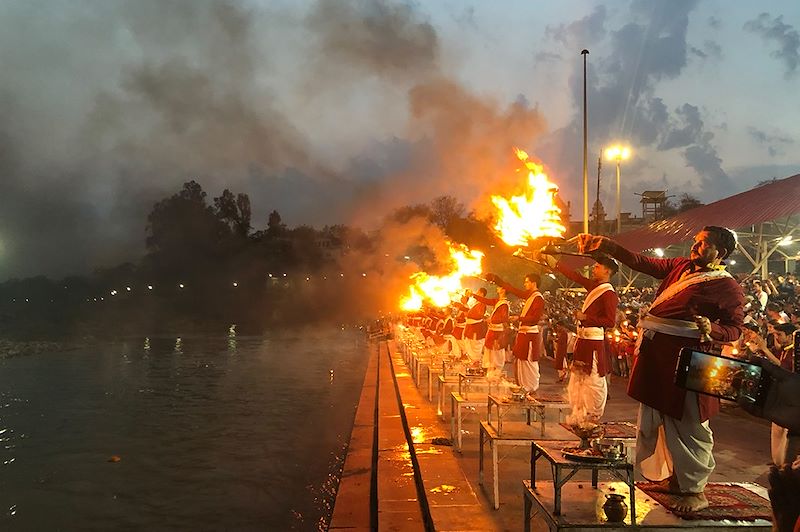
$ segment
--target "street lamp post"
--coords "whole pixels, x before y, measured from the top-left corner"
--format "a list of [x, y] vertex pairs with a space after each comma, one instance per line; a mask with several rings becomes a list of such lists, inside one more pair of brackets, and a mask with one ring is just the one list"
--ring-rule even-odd
[[616, 232], [617, 234], [621, 233], [621, 196], [620, 171], [621, 161], [628, 159], [630, 156], [630, 151], [629, 147], [616, 145], [606, 149], [606, 157], [610, 160], [614, 160], [616, 163]]
[[587, 57], [589, 53], [588, 49], [583, 49], [581, 53], [583, 56], [583, 219], [583, 233], [589, 233], [589, 201], [588, 178], [588, 127], [587, 104]]

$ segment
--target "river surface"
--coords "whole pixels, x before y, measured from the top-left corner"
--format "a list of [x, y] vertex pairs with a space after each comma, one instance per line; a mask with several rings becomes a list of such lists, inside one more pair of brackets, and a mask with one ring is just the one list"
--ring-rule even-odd
[[95, 345], [0, 360], [0, 530], [319, 530], [327, 526], [363, 380], [368, 352], [363, 333], [356, 329], [325, 328], [272, 333], [256, 337], [236, 336], [235, 328], [216, 336], [133, 338]]

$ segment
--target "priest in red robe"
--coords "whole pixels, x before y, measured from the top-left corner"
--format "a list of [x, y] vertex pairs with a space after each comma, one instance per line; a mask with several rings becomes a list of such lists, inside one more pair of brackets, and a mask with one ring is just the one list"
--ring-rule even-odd
[[487, 280], [526, 301], [518, 318], [519, 326], [515, 341], [512, 350], [514, 358], [514, 373], [518, 384], [528, 393], [536, 391], [539, 387], [540, 374], [538, 362], [542, 352], [542, 341], [538, 325], [544, 311], [544, 299], [538, 288], [540, 278], [539, 274], [530, 273], [525, 276], [522, 290], [506, 282], [496, 274], [490, 273], [485, 276]]
[[488, 352], [490, 365], [497, 374], [502, 375], [504, 372], [506, 361], [506, 350], [508, 343], [508, 335], [510, 311], [509, 301], [506, 297], [506, 290], [501, 286], [497, 286], [497, 298], [489, 298], [475, 294], [471, 294], [475, 299], [488, 307], [492, 307], [488, 320], [487, 328], [488, 328], [485, 339], [485, 347]]
[[739, 283], [720, 267], [722, 262], [736, 247], [736, 234], [724, 227], [705, 226], [694, 238], [689, 257], [667, 258], [653, 258], [629, 251], [609, 238], [584, 234], [578, 236], [578, 247], [581, 252], [601, 251], [612, 256], [632, 269], [662, 280], [648, 313], [639, 322], [639, 344], [628, 386], [628, 394], [641, 403], [639, 412], [636, 460], [646, 478], [659, 482], [659, 489], [675, 494], [678, 498], [677, 510], [686, 512], [697, 511], [709, 505], [703, 492], [708, 479], [715, 466], [713, 454], [713, 438], [708, 419], [719, 410], [719, 399], [688, 391], [675, 385], [674, 376], [680, 349], [686, 347], [697, 349], [709, 341], [728, 342], [736, 340], [742, 332], [744, 296]]
[[[578, 416], [580, 422], [587, 418], [597, 420], [603, 415], [608, 395], [606, 375], [610, 371], [605, 341], [605, 329], [614, 327], [619, 299], [610, 281], [619, 269], [615, 260], [600, 255], [591, 269], [591, 277], [586, 277], [560, 263], [556, 263], [554, 269], [569, 279], [586, 289], [587, 295], [581, 308], [575, 315], [578, 324], [577, 335], [570, 372], [570, 377], [567, 389], [574, 416]], [[555, 260], [550, 257], [549, 262]]]

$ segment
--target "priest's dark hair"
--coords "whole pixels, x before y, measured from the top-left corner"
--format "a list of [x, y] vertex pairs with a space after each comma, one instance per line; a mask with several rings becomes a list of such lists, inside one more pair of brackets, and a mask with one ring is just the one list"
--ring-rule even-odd
[[[711, 238], [711, 242], [716, 246], [720, 253], [720, 259], [724, 259], [730, 255], [735, 250], [737, 242], [737, 237], [735, 232], [725, 227], [717, 226], [705, 226], [700, 230], [708, 232]], [[724, 248], [725, 253], [721, 252]]]
[[539, 285], [541, 280], [541, 276], [539, 274], [530, 272], [532, 273], [526, 273], [525, 278], [527, 279], [538, 286]]

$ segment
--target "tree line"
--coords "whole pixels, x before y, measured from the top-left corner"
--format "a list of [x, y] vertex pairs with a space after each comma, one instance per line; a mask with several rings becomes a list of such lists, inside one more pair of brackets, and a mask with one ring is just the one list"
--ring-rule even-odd
[[249, 195], [226, 190], [210, 200], [200, 184], [190, 180], [176, 193], [157, 202], [147, 217], [144, 256], [138, 261], [97, 269], [89, 275], [52, 279], [43, 276], [8, 280], [0, 285], [0, 335], [112, 334], [149, 331], [201, 330], [211, 324], [238, 323], [242, 330], [259, 330], [274, 324], [314, 322], [320, 320], [347, 322], [394, 310], [398, 291], [416, 267], [435, 273], [442, 261], [436, 247], [444, 238], [486, 251], [485, 265], [504, 275], [524, 274], [529, 265], [516, 263], [503, 243], [490, 231], [491, 221], [479, 218], [451, 196], [441, 196], [427, 203], [405, 206], [388, 213], [382, 226], [370, 232], [345, 225], [287, 227], [276, 209], [269, 214], [264, 227], [254, 229]]

